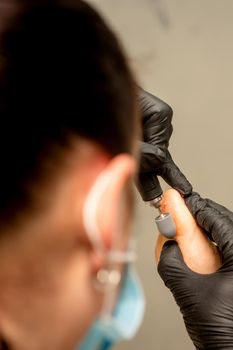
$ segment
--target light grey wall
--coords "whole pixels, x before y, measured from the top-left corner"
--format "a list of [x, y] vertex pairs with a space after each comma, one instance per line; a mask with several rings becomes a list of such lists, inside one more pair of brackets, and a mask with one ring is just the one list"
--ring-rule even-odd
[[[233, 139], [232, 134], [233, 127], [232, 108], [233, 73], [233, 0], [90, 0], [102, 13], [119, 35], [125, 46], [136, 75], [143, 87], [167, 101], [174, 109], [174, 131], [170, 147], [174, 158], [193, 184], [197, 191], [233, 209], [232, 192], [233, 163], [232, 158]], [[193, 347], [185, 331], [177, 306], [157, 275], [153, 256], [154, 242], [157, 235], [153, 221], [154, 211], [143, 204], [138, 197], [138, 205], [135, 226], [135, 230], [138, 237], [138, 250], [139, 256], [137, 264], [145, 290], [147, 301], [147, 309], [143, 326], [135, 339], [132, 342], [115, 347], [119, 350], [143, 350], [156, 349], [191, 350]]]

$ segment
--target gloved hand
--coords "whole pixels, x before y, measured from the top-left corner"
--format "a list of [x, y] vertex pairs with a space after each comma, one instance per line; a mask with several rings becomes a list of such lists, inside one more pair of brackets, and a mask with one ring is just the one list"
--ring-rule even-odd
[[148, 201], [162, 195], [162, 190], [156, 175], [161, 176], [170, 186], [178, 190], [182, 194], [186, 196], [192, 192], [192, 186], [173, 161], [168, 149], [170, 137], [172, 133], [172, 126], [171, 122], [173, 112], [170, 106], [158, 98], [139, 88], [138, 92], [139, 104], [142, 111], [143, 125], [143, 142], [141, 142], [141, 159], [138, 180], [138, 188], [144, 201]]
[[196, 273], [189, 269], [184, 262], [179, 247], [175, 241], [167, 241], [163, 247], [158, 268], [159, 273], [165, 284], [171, 291], [182, 313], [187, 330], [194, 344], [197, 349], [233, 349], [233, 213], [224, 207], [208, 199], [202, 199], [196, 192], [186, 199], [186, 203], [197, 222], [217, 244], [221, 254], [222, 260], [222, 265], [219, 270], [215, 273], [205, 275]]

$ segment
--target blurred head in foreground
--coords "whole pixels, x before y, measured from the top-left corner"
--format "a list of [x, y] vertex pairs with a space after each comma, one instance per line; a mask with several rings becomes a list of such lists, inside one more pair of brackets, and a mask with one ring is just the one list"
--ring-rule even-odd
[[[96, 276], [107, 264], [107, 253], [116, 244], [118, 249], [124, 251], [128, 245], [132, 206], [131, 195], [131, 186], [135, 168], [135, 151], [137, 128], [134, 83], [123, 53], [115, 36], [97, 13], [82, 1], [55, 0], [47, 1], [0, 0], [0, 156], [1, 162], [0, 183], [0, 336], [12, 350], [71, 349], [78, 344], [100, 311], [103, 300], [103, 293], [95, 287]], [[85, 227], [92, 224], [93, 217], [83, 217], [85, 203], [99, 177], [104, 178], [101, 195], [95, 196], [95, 224], [101, 237], [102, 251], [90, 238]]]

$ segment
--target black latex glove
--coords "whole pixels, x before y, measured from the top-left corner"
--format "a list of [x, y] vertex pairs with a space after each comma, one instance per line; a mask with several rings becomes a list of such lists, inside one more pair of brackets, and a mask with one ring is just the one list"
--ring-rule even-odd
[[158, 267], [159, 273], [166, 285], [171, 291], [182, 313], [187, 330], [193, 342], [197, 349], [233, 349], [233, 213], [224, 207], [208, 199], [202, 199], [197, 193], [193, 193], [190, 197], [186, 199], [186, 203], [198, 223], [212, 238], [217, 243], [222, 256], [222, 266], [217, 273], [205, 275], [195, 273], [188, 268], [185, 264], [178, 246], [175, 241], [169, 241], [164, 245]]
[[172, 125], [171, 123], [173, 112], [170, 106], [158, 98], [139, 88], [138, 92], [139, 104], [142, 111], [143, 123], [143, 142], [141, 142], [141, 158], [138, 185], [139, 192], [141, 193], [143, 200], [148, 201], [162, 195], [162, 190], [156, 175], [161, 176], [170, 186], [176, 189], [185, 196], [192, 192], [192, 186], [173, 161], [171, 156], [168, 150], [169, 142], [172, 132]]

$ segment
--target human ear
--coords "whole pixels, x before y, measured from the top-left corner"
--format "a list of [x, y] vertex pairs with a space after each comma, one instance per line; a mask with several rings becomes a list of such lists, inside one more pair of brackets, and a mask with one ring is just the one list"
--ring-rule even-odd
[[123, 229], [125, 220], [128, 215], [130, 208], [127, 208], [127, 203], [129, 195], [126, 190], [128, 182], [134, 174], [136, 167], [136, 162], [132, 156], [125, 154], [120, 154], [110, 160], [98, 176], [89, 193], [84, 208], [84, 225], [88, 235], [92, 242], [93, 246], [98, 250], [107, 251], [111, 249], [114, 244], [114, 249], [116, 249], [115, 243], [116, 241], [121, 245], [123, 245], [124, 237]]
[[[100, 201], [97, 215], [97, 219], [102, 237], [102, 239], [107, 249], [111, 249], [114, 245], [119, 244], [118, 250], [122, 244], [123, 246], [126, 239], [127, 241], [128, 232], [123, 232], [126, 226], [125, 223], [129, 219], [130, 207], [129, 209], [130, 202], [129, 183], [132, 179], [136, 168], [136, 163], [133, 157], [123, 154], [114, 157], [108, 165], [106, 171], [109, 172], [110, 181]], [[116, 245], [114, 248], [117, 249]]]

